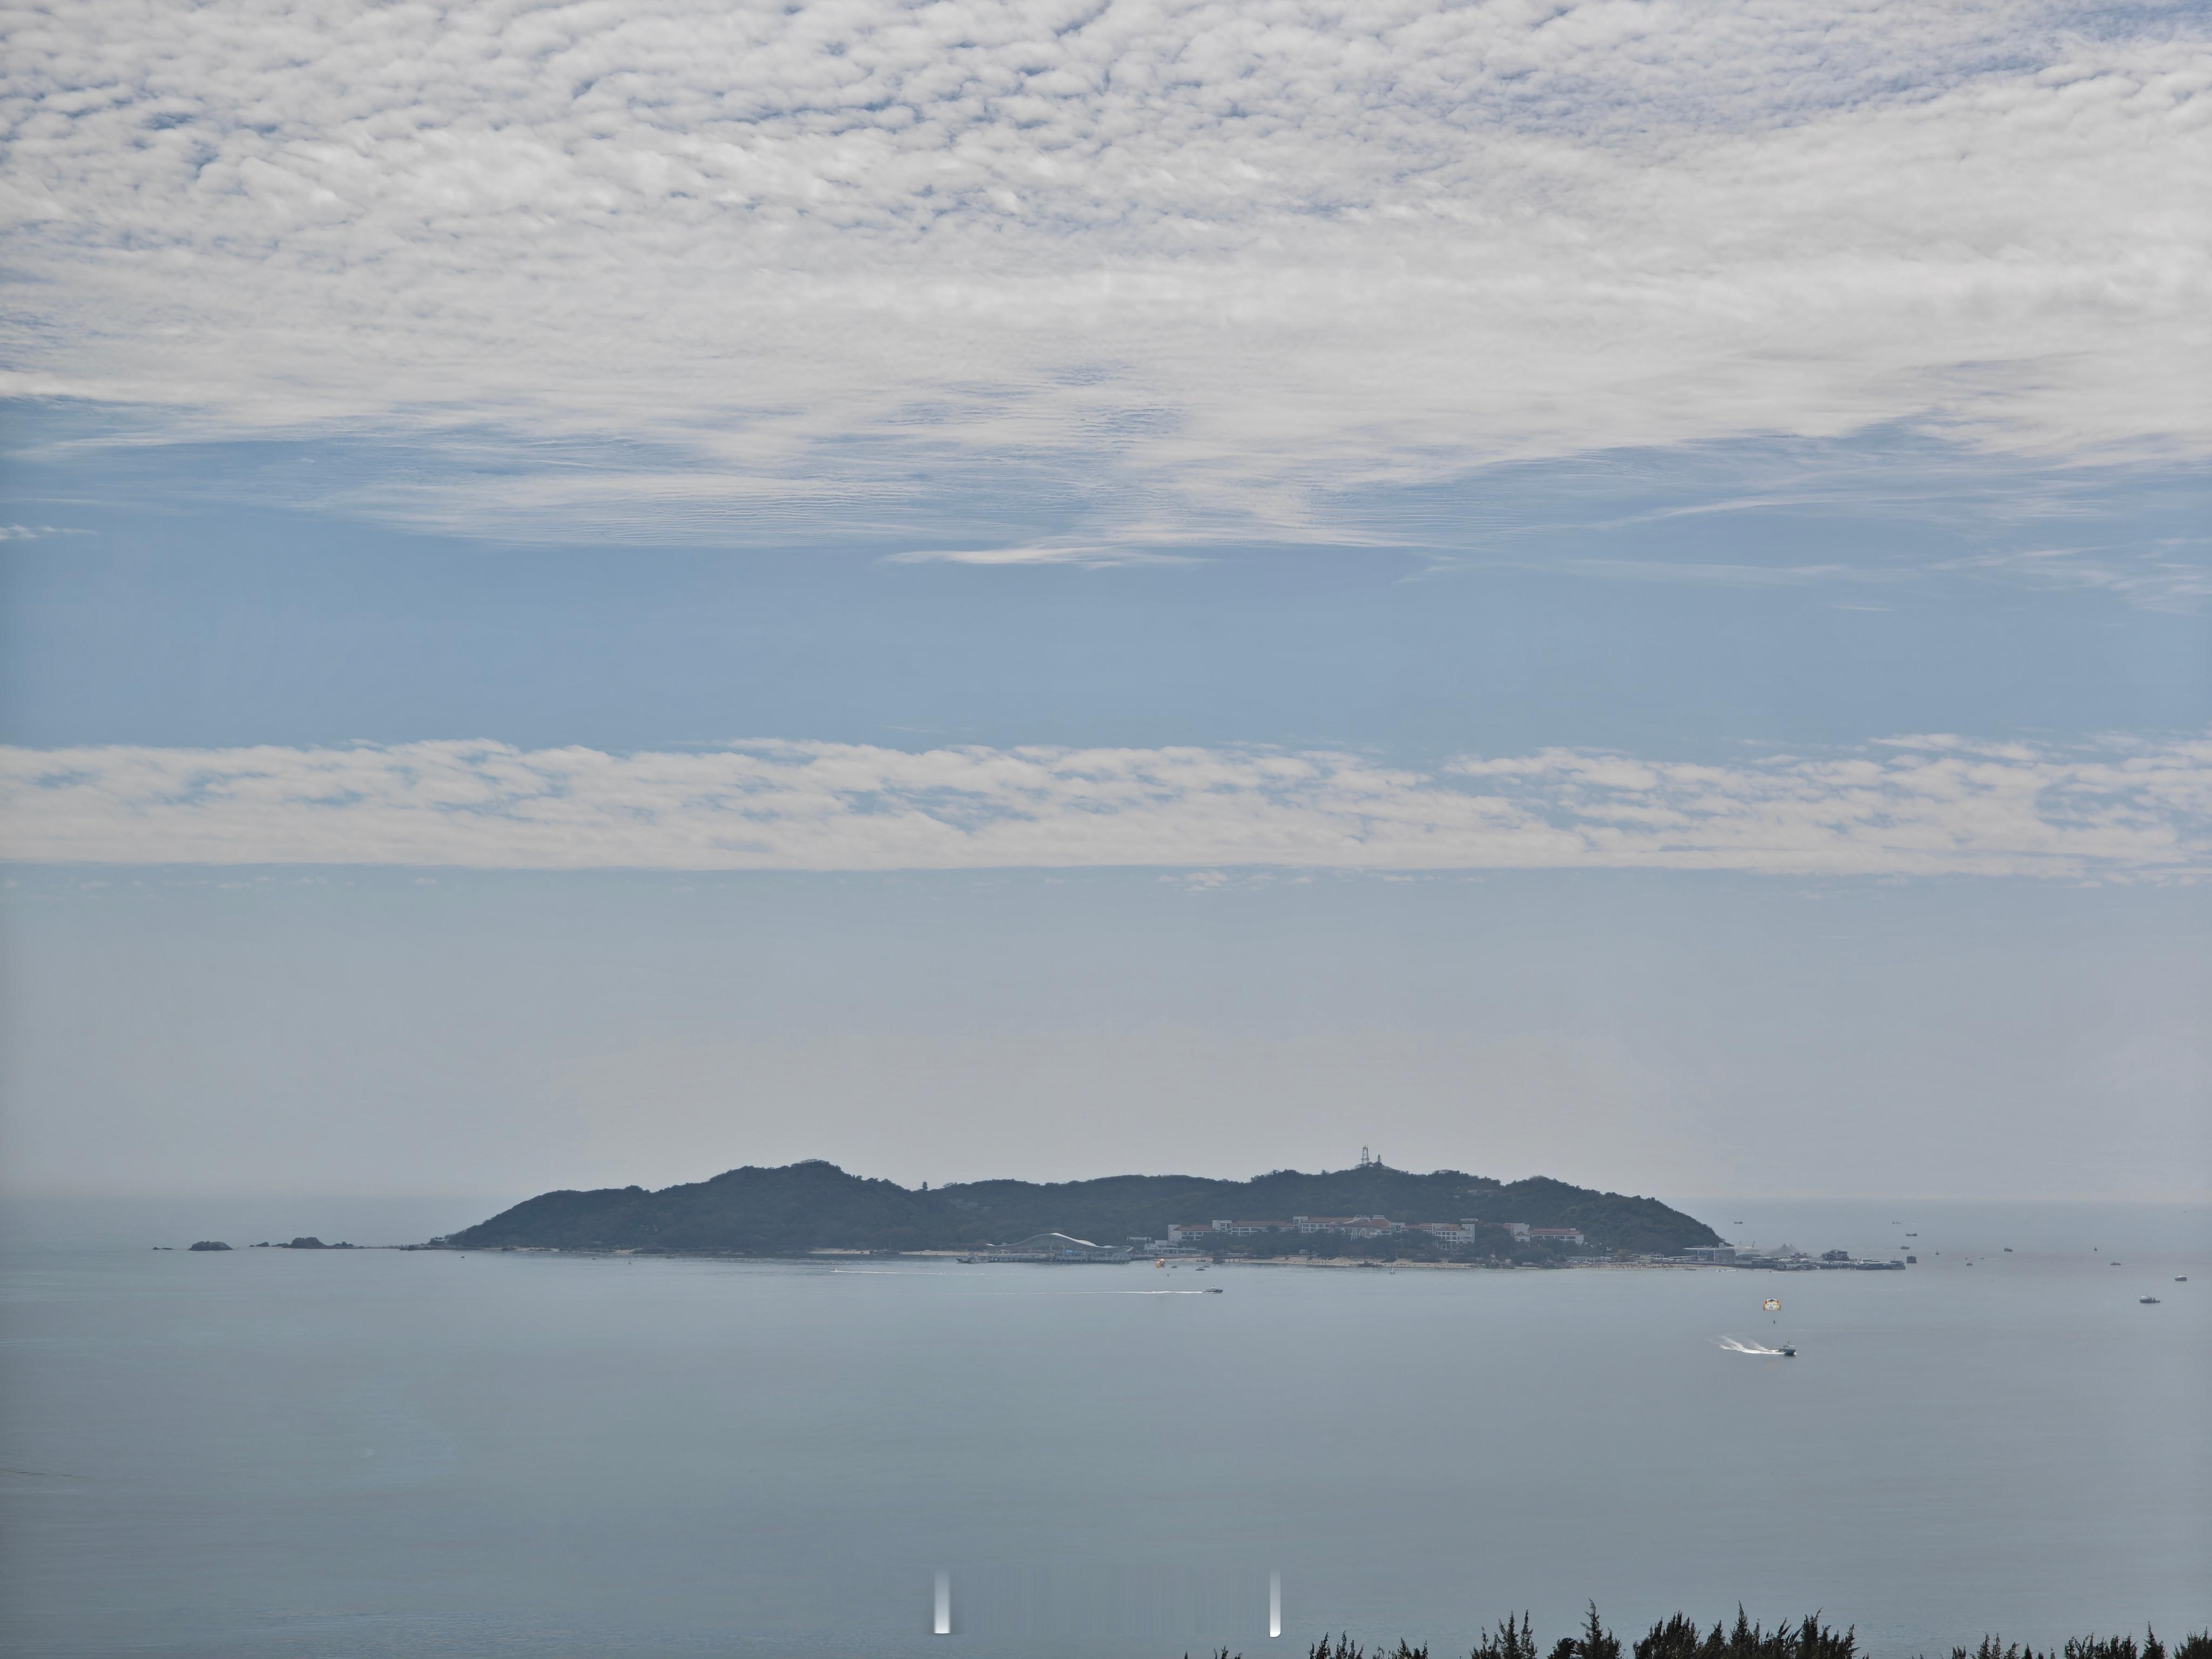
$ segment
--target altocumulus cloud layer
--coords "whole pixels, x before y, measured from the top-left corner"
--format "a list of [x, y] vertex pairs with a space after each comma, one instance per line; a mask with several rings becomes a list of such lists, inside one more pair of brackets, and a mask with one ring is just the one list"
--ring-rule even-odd
[[1250, 532], [1358, 538], [1329, 506], [1341, 487], [1438, 477], [1498, 458], [1909, 423], [1979, 447], [2065, 455], [2201, 453], [2212, 431], [2207, 198], [2211, 71], [2201, 9], [2149, 4], [2113, 13], [2037, 0], [1414, 4], [1413, 0], [999, 0], [428, 4], [56, 2], [11, 15], [1, 203], [18, 283], [11, 390], [129, 406], [143, 437], [325, 430], [427, 438], [486, 462], [467, 487], [377, 485], [380, 508], [477, 525], [671, 526], [875, 528], [955, 481], [1075, 502], [1123, 540]]
[[1255, 866], [1391, 869], [1631, 867], [1859, 875], [1949, 873], [2193, 880], [2212, 872], [2212, 738], [2156, 745], [2120, 741], [2067, 752], [1933, 737], [1892, 741], [1861, 754], [1729, 765], [1654, 763], [1566, 750], [1506, 759], [1462, 759], [1431, 773], [1376, 765], [1352, 755], [1212, 750], [947, 749], [914, 753], [861, 745], [763, 744], [706, 752], [629, 754], [452, 742], [349, 748], [0, 750], [0, 856], [47, 862], [371, 864], [490, 867], [870, 871], [1006, 866]]

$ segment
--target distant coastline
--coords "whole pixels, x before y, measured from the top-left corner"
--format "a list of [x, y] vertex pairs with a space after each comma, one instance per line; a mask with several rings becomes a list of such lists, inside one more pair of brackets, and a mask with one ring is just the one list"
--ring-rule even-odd
[[1389, 1262], [1471, 1266], [1562, 1266], [1672, 1256], [1723, 1243], [1709, 1225], [1653, 1198], [1598, 1191], [1540, 1176], [1508, 1183], [1455, 1170], [1405, 1172], [1370, 1159], [1352, 1169], [1310, 1173], [1280, 1170], [1241, 1182], [1178, 1176], [1119, 1176], [1066, 1183], [985, 1181], [912, 1189], [812, 1160], [773, 1168], [745, 1166], [705, 1181], [650, 1191], [640, 1187], [546, 1193], [430, 1244], [436, 1248], [794, 1257], [822, 1251], [969, 1255], [981, 1259], [1104, 1262], [1171, 1256], [1356, 1264]]

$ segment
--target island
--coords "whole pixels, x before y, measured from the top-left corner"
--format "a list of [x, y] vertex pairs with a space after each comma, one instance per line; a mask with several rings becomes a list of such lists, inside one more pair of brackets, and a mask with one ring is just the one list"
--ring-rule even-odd
[[547, 1192], [432, 1244], [437, 1247], [793, 1256], [823, 1250], [978, 1253], [1062, 1235], [1095, 1261], [1170, 1253], [1281, 1259], [1302, 1257], [1540, 1265], [1620, 1255], [1672, 1255], [1722, 1242], [1708, 1225], [1652, 1198], [1597, 1191], [1540, 1176], [1506, 1182], [1449, 1170], [1415, 1174], [1367, 1159], [1353, 1169], [1312, 1173], [1282, 1169], [1242, 1182], [1182, 1176], [1124, 1175], [1060, 1183], [988, 1180], [917, 1189], [851, 1174], [828, 1161], [811, 1160], [779, 1167], [744, 1166], [704, 1181], [651, 1191], [641, 1187]]

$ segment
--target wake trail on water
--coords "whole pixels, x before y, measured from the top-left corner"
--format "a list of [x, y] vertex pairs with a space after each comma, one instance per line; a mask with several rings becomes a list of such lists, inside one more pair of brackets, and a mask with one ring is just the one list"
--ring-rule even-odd
[[1725, 1351], [1751, 1355], [1780, 1357], [1781, 1350], [1778, 1348], [1744, 1343], [1731, 1336], [1721, 1338], [1717, 1345]]
[[1138, 1291], [1052, 1291], [1031, 1290], [994, 1290], [989, 1294], [1011, 1296], [1080, 1297], [1130, 1297], [1200, 1296], [1213, 1293], [1205, 1289], [1161, 1289]]
[[[1198, 1296], [1214, 1293], [1205, 1288], [1168, 1288], [1136, 1291], [1066, 1291], [1009, 1290], [994, 1288], [986, 1293], [997, 1295], [1041, 1296]], [[887, 1270], [837, 1267], [828, 1269], [829, 1273], [852, 1276], [872, 1276], [927, 1278], [942, 1281], [951, 1279], [951, 1274], [924, 1270]], [[975, 1279], [953, 1281], [973, 1285]]]

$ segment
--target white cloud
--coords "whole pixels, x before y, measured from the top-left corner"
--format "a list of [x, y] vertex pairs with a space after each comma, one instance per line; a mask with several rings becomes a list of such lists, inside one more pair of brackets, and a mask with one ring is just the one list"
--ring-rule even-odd
[[27, 526], [20, 524], [0, 525], [0, 543], [41, 539], [56, 536], [81, 536], [91, 533], [82, 529], [58, 527], [51, 526]]
[[2097, 13], [2056, 3], [1493, 3], [1440, 8], [1416, 0], [1088, 0], [484, 5], [436, 10], [346, 0], [289, 11], [228, 0], [185, 9], [64, 0], [14, 25], [3, 101], [11, 149], [0, 209], [21, 283], [10, 388], [174, 409], [159, 435], [338, 429], [465, 438], [488, 462], [465, 485], [379, 483], [380, 509], [534, 533], [653, 518], [667, 534], [881, 524], [951, 490], [1048, 497], [1103, 528], [1165, 522], [1183, 532], [1330, 534], [1331, 489], [1447, 476], [1485, 459], [1907, 422], [1981, 445], [2057, 454], [2202, 453], [2212, 434], [2212, 213], [2179, 181], [2212, 175], [2212, 66], [2200, 15], [2182, 6]]
[[846, 744], [757, 743], [708, 752], [614, 755], [580, 747], [526, 751], [492, 743], [441, 742], [347, 748], [0, 750], [0, 854], [15, 860], [135, 864], [364, 864], [494, 868], [866, 871], [1028, 866], [1286, 866], [1384, 870], [1620, 867], [1863, 875], [1972, 874], [2081, 878], [2197, 878], [2212, 871], [2212, 738], [2067, 750], [1933, 738], [1894, 739], [1852, 754], [1711, 765], [1560, 750], [1414, 770], [1346, 754], [1213, 749], [939, 749], [918, 753]]

